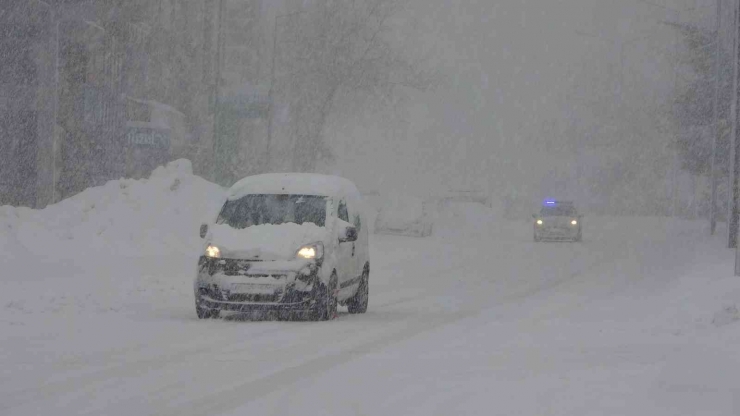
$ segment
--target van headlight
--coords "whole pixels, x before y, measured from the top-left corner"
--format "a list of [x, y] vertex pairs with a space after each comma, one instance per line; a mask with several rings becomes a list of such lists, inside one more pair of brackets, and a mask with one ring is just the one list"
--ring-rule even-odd
[[575, 226], [578, 225], [578, 221], [574, 219], [571, 221], [571, 225]]
[[206, 256], [210, 258], [220, 258], [221, 254], [220, 250], [217, 246], [211, 245], [210, 244], [206, 247], [205, 254]]
[[303, 259], [309, 259], [322, 260], [324, 253], [324, 248], [323, 243], [319, 242], [308, 244], [303, 246], [297, 251], [296, 256]]

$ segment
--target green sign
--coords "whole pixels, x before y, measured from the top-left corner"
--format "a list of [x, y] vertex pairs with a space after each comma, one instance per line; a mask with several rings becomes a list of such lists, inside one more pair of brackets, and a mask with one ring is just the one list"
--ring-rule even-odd
[[169, 130], [145, 127], [127, 127], [126, 142], [130, 147], [140, 147], [162, 149], [170, 149], [170, 134]]

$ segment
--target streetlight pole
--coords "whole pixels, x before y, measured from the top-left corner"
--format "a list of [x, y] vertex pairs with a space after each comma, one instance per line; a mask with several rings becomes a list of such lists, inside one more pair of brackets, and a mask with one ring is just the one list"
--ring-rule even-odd
[[720, 35], [722, 11], [721, 4], [721, 0], [717, 0], [716, 3], [717, 14], [715, 48], [715, 60], [714, 64], [715, 68], [715, 87], [713, 103], [713, 118], [712, 143], [711, 147], [712, 151], [711, 157], [710, 178], [711, 193], [710, 200], [710, 234], [714, 236], [716, 229], [716, 211], [717, 189], [716, 176], [717, 154], [717, 142], [720, 131], [718, 124], [719, 122], [719, 101], [720, 79], [720, 52], [721, 48]]
[[268, 91], [268, 114], [267, 137], [267, 141], [265, 151], [265, 159], [264, 163], [266, 168], [269, 168], [271, 159], [270, 155], [273, 130], [273, 123], [274, 115], [273, 117], [274, 108], [273, 99], [275, 79], [275, 69], [277, 41], [277, 24], [278, 20], [281, 16], [277, 15], [274, 19], [273, 34], [273, 40], [270, 75], [270, 85]]
[[731, 110], [732, 129], [731, 132], [731, 166], [730, 175], [731, 179], [730, 186], [731, 209], [729, 213], [731, 217], [729, 222], [730, 230], [730, 244], [734, 243], [735, 251], [735, 259], [734, 276], [740, 276], [740, 244], [738, 244], [738, 207], [740, 197], [739, 193], [740, 167], [738, 163], [738, 125], [740, 118], [737, 111], [740, 111], [740, 96], [738, 92], [740, 84], [740, 0], [735, 4], [735, 10], [733, 22], [733, 31], [734, 35], [733, 44], [733, 84]]
[[[677, 217], [678, 183], [678, 179], [680, 163], [678, 144], [677, 132], [672, 129], [671, 130], [673, 154], [672, 173], [670, 196], [670, 205], [671, 203], [670, 213], [671, 217]], [[674, 30], [673, 33], [673, 67], [672, 94], [676, 93], [678, 86], [678, 52], [678, 32]], [[677, 17], [677, 21], [680, 21], [681, 13], [680, 11], [676, 11]], [[672, 111], [672, 106], [675, 102], [675, 94], [670, 103], [671, 107], [670, 111]]]
[[56, 163], [59, 144], [58, 131], [59, 86], [60, 82], [60, 78], [59, 74], [60, 68], [60, 41], [60, 25], [61, 21], [59, 16], [55, 15], [55, 62], [54, 67], [55, 75], [54, 86], [55, 90], [54, 97], [53, 134], [52, 153], [52, 197], [51, 202], [53, 203], [57, 202], [57, 168]]
[[219, 124], [220, 106], [220, 90], [222, 51], [222, 30], [223, 10], [224, 0], [219, 0], [217, 24], [218, 29], [216, 43], [216, 73], [214, 97], [213, 142], [212, 146], [213, 158], [212, 169], [213, 179], [216, 183], [220, 182], [224, 166], [217, 159], [220, 148]]
[[59, 91], [59, 66], [60, 44], [60, 19], [55, 8], [45, 1], [41, 0], [36, 0], [36, 2], [47, 7], [48, 14], [51, 21], [54, 25], [55, 46], [54, 59], [54, 92], [53, 105], [52, 130], [51, 168], [52, 172], [51, 197], [49, 201], [50, 204], [57, 202], [57, 165], [56, 161], [57, 157], [58, 135], [57, 120], [58, 115]]
[[[730, 160], [728, 196], [728, 248], [737, 248], [738, 244], [738, 177], [737, 143], [738, 103], [738, 69], [740, 58], [739, 54], [740, 14], [740, 0], [738, 0], [734, 8], [733, 21], [733, 51], [732, 55], [733, 63], [733, 74], [731, 106]], [[738, 275], [738, 265], [736, 260], [736, 275]]]

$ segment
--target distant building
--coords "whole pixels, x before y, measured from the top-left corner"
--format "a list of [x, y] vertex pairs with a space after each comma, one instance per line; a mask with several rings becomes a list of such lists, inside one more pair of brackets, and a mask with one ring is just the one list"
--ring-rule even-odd
[[212, 157], [216, 86], [216, 58], [218, 27], [218, 0], [128, 0], [124, 2], [107, 0], [5, 0], [0, 3], [0, 189], [0, 204], [40, 207], [72, 195], [84, 189], [121, 176], [145, 176], [156, 166], [176, 158], [186, 157], [192, 160], [195, 170], [207, 175]]

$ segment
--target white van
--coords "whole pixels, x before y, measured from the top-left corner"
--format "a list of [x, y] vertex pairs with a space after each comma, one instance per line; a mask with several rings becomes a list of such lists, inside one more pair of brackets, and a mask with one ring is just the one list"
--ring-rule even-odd
[[201, 225], [201, 238], [205, 239], [204, 251], [199, 260], [194, 288], [196, 311], [199, 318], [217, 318], [221, 311], [247, 312], [269, 310], [285, 312], [306, 312], [312, 320], [328, 320], [336, 316], [337, 304], [346, 305], [350, 313], [365, 313], [368, 305], [370, 268], [368, 232], [360, 203], [360, 195], [354, 184], [345, 179], [328, 175], [289, 173], [260, 175], [244, 178], [230, 188], [227, 199], [214, 222]]

